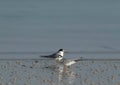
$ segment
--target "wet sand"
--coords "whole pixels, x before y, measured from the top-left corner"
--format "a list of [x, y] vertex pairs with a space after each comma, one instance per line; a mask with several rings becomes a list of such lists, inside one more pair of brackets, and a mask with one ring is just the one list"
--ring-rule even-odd
[[73, 65], [69, 68], [68, 68], [66, 72], [63, 72], [62, 69], [64, 68], [60, 67], [56, 67], [55, 62], [52, 60], [37, 60], [39, 61], [33, 60], [13, 60], [15, 61], [9, 60], [0, 61], [0, 85], [120, 85], [120, 80], [119, 82], [120, 76], [120, 62], [118, 61], [82, 61], [77, 63]]

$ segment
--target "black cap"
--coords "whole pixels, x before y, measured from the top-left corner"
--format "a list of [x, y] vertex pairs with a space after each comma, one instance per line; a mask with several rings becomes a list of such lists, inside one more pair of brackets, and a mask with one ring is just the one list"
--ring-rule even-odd
[[59, 51], [63, 51], [63, 49], [59, 49]]

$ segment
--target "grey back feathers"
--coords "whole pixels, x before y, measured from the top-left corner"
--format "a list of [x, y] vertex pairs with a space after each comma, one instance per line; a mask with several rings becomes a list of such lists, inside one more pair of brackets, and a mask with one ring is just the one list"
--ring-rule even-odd
[[64, 50], [63, 49], [59, 49], [58, 51], [50, 55], [41, 56], [39, 57], [50, 58], [61, 60], [63, 58], [64, 54]]

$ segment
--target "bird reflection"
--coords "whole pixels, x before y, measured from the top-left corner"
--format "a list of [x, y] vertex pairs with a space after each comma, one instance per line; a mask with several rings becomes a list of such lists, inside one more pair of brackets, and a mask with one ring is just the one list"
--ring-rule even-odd
[[74, 85], [75, 81], [74, 82], [75, 78], [75, 73], [70, 69], [65, 72], [63, 71], [64, 72], [60, 71], [59, 71], [58, 75], [59, 85]]
[[75, 73], [72, 68], [73, 67], [67, 67], [67, 68], [66, 70], [64, 64], [59, 64], [59, 63], [56, 65], [47, 66], [46, 68], [50, 70], [54, 73], [55, 73], [55, 77], [56, 75], [55, 80], [57, 78], [59, 82], [59, 84], [57, 85], [72, 85], [76, 82], [74, 82], [75, 78]]

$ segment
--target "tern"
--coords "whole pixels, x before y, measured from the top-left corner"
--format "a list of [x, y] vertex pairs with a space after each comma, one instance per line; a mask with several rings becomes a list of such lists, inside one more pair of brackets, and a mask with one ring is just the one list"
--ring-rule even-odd
[[63, 59], [64, 54], [64, 50], [63, 49], [59, 49], [58, 51], [50, 55], [40, 56], [46, 58], [51, 58], [56, 60], [60, 60], [59, 61]]

